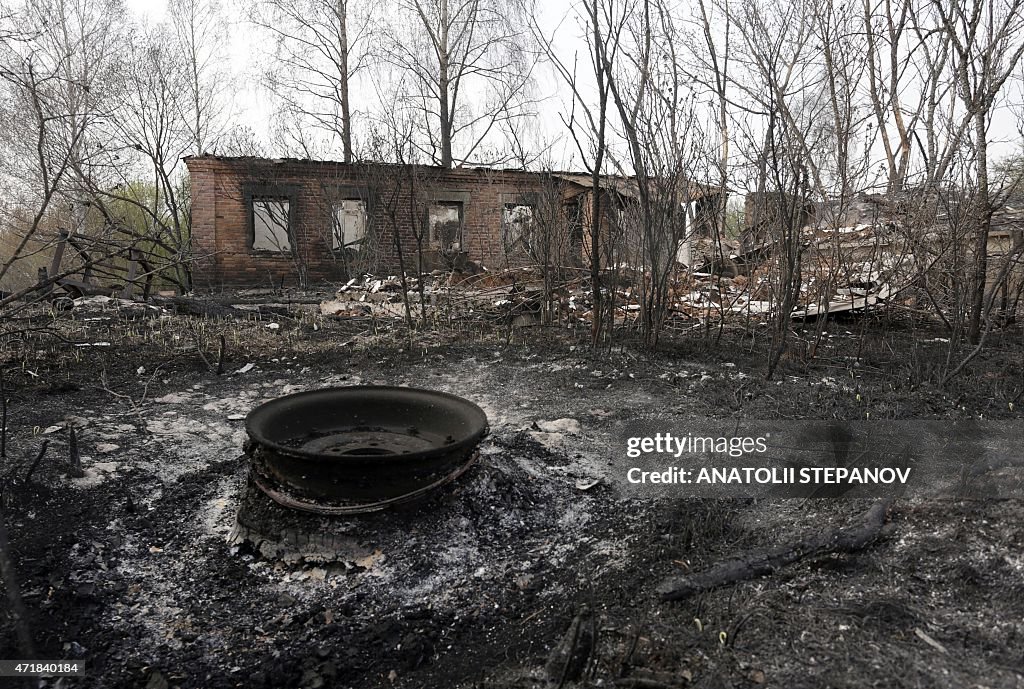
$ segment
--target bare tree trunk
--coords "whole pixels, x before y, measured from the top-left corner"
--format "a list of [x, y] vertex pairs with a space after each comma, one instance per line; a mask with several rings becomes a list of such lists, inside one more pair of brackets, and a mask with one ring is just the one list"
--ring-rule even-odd
[[338, 0], [339, 42], [338, 48], [339, 70], [340, 79], [338, 85], [339, 96], [342, 118], [342, 138], [344, 162], [349, 163], [353, 162], [352, 131], [352, 125], [349, 86], [349, 47], [348, 24], [348, 0]]
[[[416, 130], [412, 142], [417, 149], [445, 169], [470, 160], [493, 129], [507, 124], [527, 114], [521, 106], [528, 100], [524, 87], [531, 81], [530, 55], [523, 42], [522, 17], [518, 16], [518, 0], [398, 0], [394, 5], [398, 12], [377, 52], [381, 62], [394, 70], [396, 87], [391, 93], [378, 92], [383, 101], [396, 101], [415, 114]], [[506, 152], [489, 154], [490, 162], [507, 162], [516, 156]]]
[[449, 65], [449, 11], [448, 0], [440, 0], [441, 20], [438, 51], [438, 88], [440, 123], [439, 131], [441, 148], [441, 158], [440, 165], [444, 168], [451, 168], [453, 163], [452, 156], [452, 125], [453, 115], [451, 111], [450, 92]]
[[986, 121], [987, 111], [975, 112], [975, 127], [978, 187], [975, 209], [976, 235], [975, 247], [973, 291], [968, 326], [968, 339], [976, 346], [979, 342], [987, 279], [988, 251], [988, 240], [991, 221], [991, 203], [989, 187], [987, 133]]
[[300, 3], [289, 0], [252, 0], [249, 15], [252, 22], [267, 32], [273, 40], [275, 61], [263, 76], [263, 82], [278, 99], [276, 115], [280, 118], [282, 131], [294, 140], [282, 145], [286, 152], [297, 148], [305, 157], [322, 157], [324, 150], [313, 134], [317, 129], [327, 134], [327, 150], [333, 150], [340, 145], [342, 159], [350, 164], [354, 159], [351, 81], [367, 66], [368, 46], [374, 35], [374, 25], [368, 18], [355, 13], [352, 0], [306, 0]]

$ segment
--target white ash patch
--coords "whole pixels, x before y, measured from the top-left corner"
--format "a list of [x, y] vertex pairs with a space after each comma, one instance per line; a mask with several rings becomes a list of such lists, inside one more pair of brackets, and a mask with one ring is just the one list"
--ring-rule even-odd
[[202, 410], [229, 417], [237, 415], [245, 416], [256, 405], [256, 401], [259, 397], [259, 393], [254, 390], [244, 390], [233, 396], [219, 397], [205, 396], [209, 401], [202, 405]]
[[551, 450], [557, 450], [568, 449], [578, 444], [578, 437], [582, 432], [582, 427], [579, 421], [573, 418], [561, 418], [549, 421], [543, 420], [536, 421], [528, 432], [529, 436], [542, 445]]
[[[475, 395], [471, 398], [487, 415], [489, 426], [493, 431], [509, 427], [515, 427], [521, 425], [525, 419], [525, 413], [516, 414], [514, 409], [489, 395]], [[455, 388], [452, 394], [459, 394]]]
[[590, 513], [580, 505], [569, 505], [565, 511], [559, 516], [558, 523], [560, 527], [567, 530], [580, 529], [589, 523], [591, 519]]
[[538, 420], [537, 425], [540, 431], [547, 433], [557, 433], [578, 435], [582, 433], [582, 427], [579, 421], [573, 418], [562, 418], [550, 421]]
[[238, 476], [230, 476], [220, 481], [214, 493], [202, 506], [197, 517], [197, 522], [201, 524], [202, 531], [207, 535], [227, 539], [235, 523], [235, 504], [242, 478]]
[[119, 462], [93, 462], [91, 457], [83, 456], [81, 460], [83, 464], [84, 477], [68, 478], [67, 481], [73, 486], [77, 488], [91, 488], [101, 484], [111, 477], [116, 476], [119, 465]]
[[629, 563], [626, 562], [629, 552], [629, 544], [620, 540], [612, 540], [602, 539], [593, 544], [592, 551], [593, 555], [611, 559], [604, 566], [615, 565], [620, 569]]
[[149, 447], [137, 463], [138, 466], [150, 470], [162, 480], [168, 482], [176, 481], [184, 475], [205, 469], [211, 461], [226, 460], [238, 455], [245, 437], [245, 431], [221, 420], [205, 421], [180, 414], [173, 414], [147, 420], [146, 428], [154, 436], [150, 443], [160, 449]]
[[194, 396], [188, 393], [169, 393], [152, 400], [156, 403], [161, 404], [183, 404], [192, 400]]

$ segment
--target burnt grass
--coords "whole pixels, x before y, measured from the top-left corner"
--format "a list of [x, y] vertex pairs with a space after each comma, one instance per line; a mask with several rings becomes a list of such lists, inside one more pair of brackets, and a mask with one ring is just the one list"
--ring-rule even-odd
[[[565, 686], [678, 687], [1024, 687], [1024, 510], [1019, 500], [898, 500], [880, 539], [862, 552], [807, 559], [765, 576], [679, 602], [659, 602], [655, 589], [666, 577], [700, 570], [733, 555], [851, 522], [871, 501], [639, 498], [622, 490], [623, 475], [608, 446], [615, 424], [641, 418], [875, 419], [1020, 419], [1024, 373], [1020, 328], [994, 334], [982, 354], [944, 388], [937, 383], [947, 355], [941, 329], [865, 316], [831, 324], [813, 356], [787, 357], [773, 380], [764, 379], [767, 337], [736, 332], [668, 336], [656, 352], [644, 352], [624, 337], [608, 351], [592, 352], [585, 330], [467, 326], [407, 334], [388, 326], [295, 315], [271, 330], [265, 321], [237, 323], [106, 312], [60, 316], [43, 329], [7, 336], [2, 354], [9, 403], [3, 511], [11, 556], [37, 657], [84, 659], [86, 677], [8, 686], [115, 687], [553, 687], [544, 668], [578, 614], [595, 637], [581, 677]], [[229, 543], [235, 510], [247, 494], [241, 416], [261, 400], [322, 384], [408, 384], [460, 393], [485, 407], [493, 427], [477, 465], [455, 483], [412, 505], [332, 526], [352, 548], [332, 562], [282, 561], [251, 543]], [[0, 624], [0, 658], [23, 658], [8, 597]], [[66, 422], [77, 426], [85, 479], [69, 479]], [[579, 419], [583, 431], [554, 438], [536, 432], [536, 421]], [[227, 336], [226, 375], [214, 374], [219, 335]], [[23, 478], [45, 438], [50, 448], [29, 482]]]

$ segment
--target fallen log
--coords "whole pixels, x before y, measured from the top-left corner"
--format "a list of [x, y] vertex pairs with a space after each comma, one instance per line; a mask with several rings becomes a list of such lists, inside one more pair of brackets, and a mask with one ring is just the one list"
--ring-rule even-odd
[[814, 557], [829, 553], [847, 553], [861, 550], [875, 540], [885, 523], [893, 498], [878, 500], [854, 525], [810, 536], [795, 542], [760, 551], [750, 556], [724, 561], [704, 571], [692, 575], [669, 578], [657, 587], [657, 591], [662, 601], [681, 600], [723, 586], [770, 574], [783, 567], [809, 557]]
[[207, 318], [224, 318], [247, 319], [253, 317], [254, 313], [219, 303], [213, 300], [204, 300], [180, 296], [173, 297], [151, 297], [150, 302], [156, 305], [172, 309], [179, 315], [197, 316]]
[[595, 619], [589, 608], [584, 607], [574, 618], [568, 630], [559, 643], [552, 649], [545, 666], [549, 684], [562, 688], [568, 682], [575, 682], [581, 678], [590, 660], [596, 640], [596, 632]]

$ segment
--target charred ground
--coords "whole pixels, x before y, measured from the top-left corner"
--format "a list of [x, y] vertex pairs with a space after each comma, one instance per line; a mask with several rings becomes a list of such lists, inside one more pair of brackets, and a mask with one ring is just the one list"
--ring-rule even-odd
[[[1017, 419], [1024, 377], [1019, 331], [1002, 332], [963, 373], [943, 389], [930, 380], [946, 354], [939, 331], [869, 316], [833, 324], [813, 359], [789, 361], [775, 380], [764, 380], [765, 341], [728, 332], [679, 337], [650, 354], [624, 343], [594, 354], [583, 331], [471, 327], [407, 334], [379, 324], [325, 319], [298, 313], [244, 323], [197, 320], [144, 309], [70, 312], [9, 340], [4, 367], [9, 403], [4, 511], [11, 552], [38, 658], [85, 658], [88, 677], [63, 684], [76, 687], [545, 687], [549, 662], [576, 618], [577, 640], [595, 636], [581, 683], [592, 686], [658, 687], [827, 686], [1024, 687], [1024, 511], [1019, 501], [898, 501], [880, 542], [856, 555], [819, 558], [681, 603], [660, 603], [654, 589], [665, 577], [702, 568], [736, 553], [847, 523], [869, 506], [857, 501], [650, 500], [626, 496], [610, 444], [618, 425], [646, 417], [797, 419]], [[241, 452], [244, 414], [262, 400], [312, 387], [363, 383], [408, 384], [453, 392], [474, 400], [487, 411], [492, 426], [478, 466], [451, 487], [414, 506], [337, 525], [349, 548], [337, 562], [281, 562], [252, 547], [229, 545], [235, 509], [247, 489]], [[85, 477], [68, 479], [68, 424], [76, 426]], [[3, 658], [19, 656], [15, 628], [8, 613], [0, 631]], [[44, 439], [50, 448], [29, 482], [23, 479]], [[220, 334], [226, 337], [225, 375], [214, 374]], [[545, 433], [542, 422], [568, 418], [580, 423]]]

